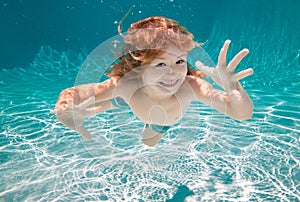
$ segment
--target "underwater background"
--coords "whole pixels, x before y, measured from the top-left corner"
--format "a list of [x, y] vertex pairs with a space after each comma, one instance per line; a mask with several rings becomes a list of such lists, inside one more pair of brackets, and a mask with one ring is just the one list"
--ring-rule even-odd
[[[193, 0], [164, 0], [148, 1], [144, 0], [112, 1], [105, 0], [65, 1], [1, 0], [0, 5], [0, 52], [0, 201], [142, 201], [300, 201], [300, 60], [300, 17], [299, 12], [300, 0], [270, 0], [266, 1], [226, 0], [199, 1]], [[86, 141], [79, 135], [60, 124], [49, 111], [53, 109], [60, 90], [76, 85], [79, 73], [83, 71], [89, 54], [106, 41], [117, 35], [117, 23], [131, 7], [132, 9], [122, 26], [125, 31], [133, 22], [154, 15], [164, 16], [176, 20], [194, 34], [197, 41], [206, 42], [203, 48], [215, 63], [219, 50], [226, 39], [232, 40], [227, 58], [233, 57], [241, 48], [247, 48], [251, 51], [238, 67], [239, 70], [251, 67], [255, 70], [253, 75], [241, 81], [255, 105], [252, 119], [245, 121], [235, 121], [200, 103], [193, 103], [179, 124], [171, 128], [160, 143], [152, 149], [143, 145], [140, 139], [143, 124], [129, 111], [125, 109], [112, 110], [87, 119], [86, 125], [93, 135], [93, 141]], [[197, 59], [197, 51], [190, 59]], [[105, 55], [100, 55], [101, 59], [106, 60]]]

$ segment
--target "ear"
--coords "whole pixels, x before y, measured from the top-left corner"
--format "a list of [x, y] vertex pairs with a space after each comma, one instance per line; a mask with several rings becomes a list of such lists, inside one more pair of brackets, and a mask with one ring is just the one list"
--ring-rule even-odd
[[191, 69], [195, 70], [192, 66], [190, 62], [188, 60], [187, 62], [187, 75], [191, 75]]

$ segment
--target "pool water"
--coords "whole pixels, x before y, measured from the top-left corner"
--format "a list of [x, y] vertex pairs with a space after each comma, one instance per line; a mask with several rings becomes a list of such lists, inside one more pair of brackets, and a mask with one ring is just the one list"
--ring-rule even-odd
[[[251, 52], [240, 65], [239, 69], [252, 67], [256, 73], [241, 82], [253, 101], [255, 106], [252, 119], [245, 121], [235, 121], [200, 103], [193, 102], [182, 120], [168, 131], [160, 143], [152, 148], [144, 146], [140, 140], [143, 123], [139, 120], [127, 109], [111, 110], [85, 120], [85, 125], [92, 132], [93, 140], [87, 141], [58, 122], [48, 110], [53, 109], [58, 95], [61, 90], [74, 85], [86, 59], [91, 50], [87, 49], [82, 50], [69, 48], [64, 50], [58, 50], [46, 44], [41, 45], [33, 60], [21, 65], [0, 68], [0, 111], [1, 130], [0, 135], [0, 201], [165, 201], [300, 201], [300, 59], [300, 20], [294, 9], [300, 6], [298, 1], [272, 1], [263, 5], [254, 2], [238, 1], [214, 6], [214, 2], [206, 5], [197, 1], [159, 1], [159, 10], [154, 12], [183, 22], [194, 33], [199, 41], [208, 41], [203, 47], [215, 63], [221, 46], [226, 39], [231, 39], [232, 43], [228, 54], [230, 58], [246, 46]], [[130, 22], [147, 16], [158, 3], [146, 8], [140, 3], [136, 3], [136, 9], [126, 20]], [[198, 20], [209, 32], [204, 36], [197, 36], [197, 29], [194, 25], [198, 16], [196, 5], [210, 21]], [[107, 12], [115, 12], [122, 17], [129, 5], [102, 2]], [[205, 8], [213, 9], [213, 20]], [[110, 23], [115, 24], [112, 17]]]

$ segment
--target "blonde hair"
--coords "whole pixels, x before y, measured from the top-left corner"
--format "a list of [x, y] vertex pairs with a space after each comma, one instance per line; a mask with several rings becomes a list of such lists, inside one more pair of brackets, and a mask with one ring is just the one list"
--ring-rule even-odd
[[[124, 45], [122, 47], [122, 52], [118, 56], [119, 61], [111, 66], [112, 71], [106, 74], [109, 76], [118, 76], [122, 77], [128, 72], [132, 71], [133, 69], [142, 65], [148, 64], [158, 56], [164, 53], [167, 47], [170, 43], [174, 43], [177, 46], [183, 51], [189, 52], [196, 46], [200, 46], [200, 44], [194, 41], [193, 42], [194, 36], [189, 32], [182, 26], [174, 20], [163, 17], [154, 16], [136, 22], [131, 25], [126, 35], [123, 35], [120, 28], [121, 24], [120, 22], [118, 29], [119, 34], [123, 37], [124, 41]], [[201, 77], [205, 75], [204, 74], [194, 69], [188, 64], [188, 75], [192, 75]]]

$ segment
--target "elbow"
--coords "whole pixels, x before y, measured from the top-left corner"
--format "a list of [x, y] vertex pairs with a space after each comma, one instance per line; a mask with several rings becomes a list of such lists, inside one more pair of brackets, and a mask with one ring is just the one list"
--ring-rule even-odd
[[253, 105], [250, 105], [252, 106], [238, 111], [236, 111], [236, 112], [229, 115], [230, 117], [231, 118], [235, 120], [239, 120], [242, 121], [251, 119], [253, 114]]
[[250, 113], [242, 113], [237, 115], [231, 116], [232, 119], [241, 121], [248, 120], [252, 118], [252, 112]]

